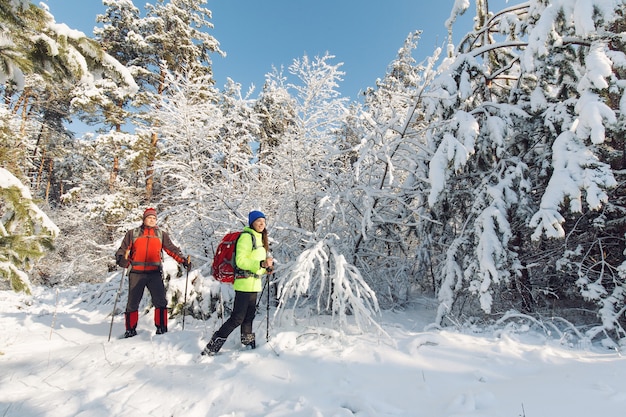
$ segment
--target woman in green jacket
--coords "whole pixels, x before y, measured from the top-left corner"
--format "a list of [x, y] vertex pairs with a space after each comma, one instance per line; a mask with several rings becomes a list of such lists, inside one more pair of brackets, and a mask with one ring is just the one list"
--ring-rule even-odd
[[236, 244], [236, 254], [235, 258], [236, 272], [234, 284], [235, 296], [233, 308], [230, 318], [214, 333], [211, 339], [202, 352], [203, 355], [213, 355], [219, 351], [232, 331], [241, 326], [241, 343], [253, 349], [255, 348], [255, 335], [252, 330], [256, 311], [256, 303], [258, 295], [262, 290], [262, 275], [273, 272], [273, 260], [269, 253], [269, 248], [265, 215], [259, 211], [250, 211], [248, 218], [248, 226], [244, 228]]

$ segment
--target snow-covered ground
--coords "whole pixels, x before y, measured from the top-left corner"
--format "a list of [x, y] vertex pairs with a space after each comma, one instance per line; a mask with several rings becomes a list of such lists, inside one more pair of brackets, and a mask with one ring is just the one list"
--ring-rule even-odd
[[256, 320], [257, 350], [240, 350], [238, 329], [231, 335], [220, 355], [203, 359], [198, 354], [220, 321], [199, 321], [187, 316], [184, 331], [180, 321], [170, 320], [170, 333], [155, 336], [151, 312], [141, 316], [137, 338], [118, 339], [123, 332], [123, 316], [115, 316], [114, 337], [108, 342], [111, 304], [90, 302], [90, 291], [97, 292], [97, 286], [63, 290], [35, 288], [33, 297], [0, 291], [0, 416], [74, 416], [253, 417], [342, 417], [346, 416], [505, 417], [623, 417], [626, 412], [626, 361], [619, 352], [596, 346], [569, 346], [534, 329], [523, 331], [524, 326], [512, 326], [495, 331], [478, 333], [424, 330], [433, 317], [432, 303], [424, 302], [402, 312], [385, 312], [378, 320], [387, 335], [376, 332], [354, 335], [340, 334], [318, 318], [299, 324], [270, 323], [270, 343], [266, 343], [266, 316], [263, 310]]

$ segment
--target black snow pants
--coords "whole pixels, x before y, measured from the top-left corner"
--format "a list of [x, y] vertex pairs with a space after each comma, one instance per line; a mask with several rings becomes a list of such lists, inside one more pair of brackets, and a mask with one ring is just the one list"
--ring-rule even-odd
[[153, 306], [158, 309], [165, 309], [167, 305], [166, 293], [162, 277], [162, 274], [160, 270], [145, 272], [130, 272], [129, 277], [129, 291], [128, 300], [126, 308], [126, 312], [137, 311], [140, 303], [143, 296], [144, 290], [147, 287], [150, 293]]
[[253, 322], [256, 312], [256, 304], [258, 293], [256, 292], [247, 292], [235, 291], [235, 296], [232, 314], [226, 322], [215, 333], [213, 337], [218, 337], [226, 339], [237, 327], [241, 326], [241, 334], [243, 335], [252, 334]]

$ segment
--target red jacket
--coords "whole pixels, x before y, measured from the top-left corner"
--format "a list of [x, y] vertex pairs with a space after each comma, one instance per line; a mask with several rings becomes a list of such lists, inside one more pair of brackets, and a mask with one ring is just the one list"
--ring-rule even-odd
[[128, 249], [129, 251], [129, 259], [132, 266], [131, 270], [136, 272], [155, 271], [160, 269], [162, 261], [162, 251], [164, 251], [179, 263], [184, 263], [184, 256], [181, 251], [171, 240], [168, 234], [158, 229], [158, 227], [150, 228], [143, 225], [136, 229], [129, 230], [126, 234], [116, 254], [116, 258], [123, 257]]

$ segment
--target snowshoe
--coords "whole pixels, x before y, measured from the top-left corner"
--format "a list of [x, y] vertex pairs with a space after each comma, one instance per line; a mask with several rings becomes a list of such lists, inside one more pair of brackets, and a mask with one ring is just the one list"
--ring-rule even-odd
[[128, 338], [133, 337], [137, 335], [137, 333], [136, 329], [129, 329], [128, 331], [127, 329], [124, 335], [124, 338]]
[[226, 338], [218, 337], [213, 336], [209, 343], [206, 346], [201, 353], [201, 355], [205, 356], [212, 356], [216, 354], [221, 348], [224, 344], [226, 340]]
[[251, 333], [249, 334], [242, 334], [241, 337], [241, 343], [248, 349], [255, 349], [256, 346], [255, 341], [255, 333]]

